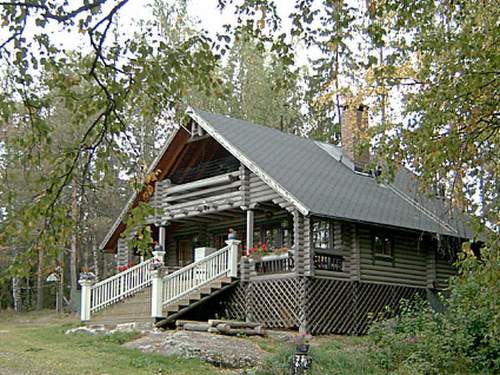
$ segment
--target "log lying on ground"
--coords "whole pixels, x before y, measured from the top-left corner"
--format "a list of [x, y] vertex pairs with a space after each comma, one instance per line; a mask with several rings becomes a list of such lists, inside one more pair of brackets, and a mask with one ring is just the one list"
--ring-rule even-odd
[[185, 330], [190, 331], [207, 332], [209, 328], [209, 327], [208, 323], [185, 323], [182, 328]]
[[205, 322], [193, 320], [183, 320], [179, 319], [175, 321], [175, 323], [176, 327], [181, 328], [186, 324], [201, 324], [205, 323]]
[[228, 320], [224, 320], [210, 319], [209, 321], [208, 319], [208, 323], [211, 327], [215, 327], [220, 324], [225, 324], [230, 326], [230, 328], [253, 328], [261, 326], [261, 323], [251, 322], [234, 321]]
[[209, 320], [208, 323], [198, 321], [186, 320], [177, 320], [176, 323], [177, 328], [189, 331], [205, 332], [219, 334], [234, 336], [239, 335], [255, 336], [257, 335], [265, 337], [266, 333], [259, 323], [245, 322], [233, 321], [217, 320]]

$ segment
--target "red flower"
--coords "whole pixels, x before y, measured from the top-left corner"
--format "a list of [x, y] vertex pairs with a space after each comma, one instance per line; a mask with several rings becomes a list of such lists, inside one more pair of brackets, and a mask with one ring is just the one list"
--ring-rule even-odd
[[262, 244], [262, 250], [265, 251], [267, 250], [267, 246], [264, 242], [264, 244]]
[[258, 250], [254, 247], [250, 249], [250, 252], [254, 253]]

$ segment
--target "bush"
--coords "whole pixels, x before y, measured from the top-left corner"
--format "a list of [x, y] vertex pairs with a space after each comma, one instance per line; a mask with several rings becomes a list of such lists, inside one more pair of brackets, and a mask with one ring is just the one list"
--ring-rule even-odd
[[426, 374], [435, 374], [500, 373], [500, 345], [498, 327], [500, 316], [497, 299], [500, 294], [500, 271], [498, 253], [498, 243], [495, 238], [482, 252], [482, 259], [477, 259], [466, 246], [458, 261], [459, 275], [450, 281], [450, 296], [446, 300], [442, 298], [445, 308], [443, 312], [434, 312], [426, 301], [418, 300], [413, 303], [403, 300], [400, 315], [391, 322], [385, 321], [376, 323], [371, 327], [370, 336], [372, 340], [371, 355], [378, 363], [388, 371], [395, 371], [399, 373]]

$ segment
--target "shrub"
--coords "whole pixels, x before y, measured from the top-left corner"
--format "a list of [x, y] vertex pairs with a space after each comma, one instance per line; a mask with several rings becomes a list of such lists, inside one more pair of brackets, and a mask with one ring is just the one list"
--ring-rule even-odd
[[420, 300], [414, 302], [402, 301], [400, 314], [390, 325], [388, 321], [377, 322], [371, 327], [370, 336], [372, 340], [371, 355], [378, 363], [388, 371], [396, 371], [400, 373], [435, 374], [500, 373], [500, 345], [498, 327], [500, 316], [497, 300], [500, 290], [500, 271], [498, 253], [498, 243], [496, 239], [483, 249], [481, 259], [476, 258], [466, 245], [458, 263], [459, 274], [450, 281], [450, 295], [448, 299], [441, 298], [445, 308], [443, 312], [434, 312], [426, 301]]

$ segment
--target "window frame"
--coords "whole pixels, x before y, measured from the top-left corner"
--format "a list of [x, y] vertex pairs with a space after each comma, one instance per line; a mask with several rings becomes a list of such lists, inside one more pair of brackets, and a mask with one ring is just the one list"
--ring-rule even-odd
[[[387, 231], [383, 230], [372, 230], [371, 235], [371, 248], [373, 259], [374, 261], [378, 260], [382, 261], [391, 262], [394, 264], [395, 256], [394, 254], [395, 244], [394, 236]], [[390, 254], [382, 253], [376, 251], [376, 245], [375, 245], [377, 237], [384, 241], [388, 238], [390, 245]]]
[[[334, 246], [334, 224], [332, 220], [326, 218], [322, 218], [312, 218], [310, 226], [311, 230], [310, 229], [311, 246], [316, 252], [320, 252], [331, 253], [335, 251]], [[314, 232], [314, 226], [316, 222], [320, 222], [319, 223], [321, 229], [321, 222], [324, 222], [328, 224], [328, 243], [326, 248], [316, 247], [314, 236], [315, 236]]]

